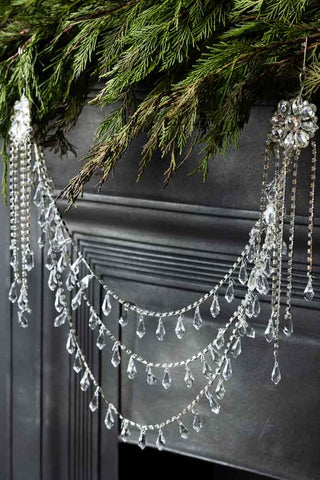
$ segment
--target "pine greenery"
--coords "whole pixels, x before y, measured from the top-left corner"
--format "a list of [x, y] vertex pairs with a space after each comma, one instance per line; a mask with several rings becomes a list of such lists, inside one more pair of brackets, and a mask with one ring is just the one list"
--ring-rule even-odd
[[[302, 62], [304, 37], [308, 36], [308, 65], [305, 90], [307, 95], [316, 95], [320, 85], [320, 9], [318, 0], [114, 0], [2, 0], [0, 7], [0, 134], [4, 139], [3, 159], [5, 163], [9, 124], [14, 102], [24, 90], [31, 101], [35, 133], [41, 142], [64, 153], [73, 148], [66, 139], [66, 134], [75, 124], [93, 86], [98, 82], [104, 85], [91, 103], [101, 106], [113, 105], [113, 111], [97, 129], [94, 143], [87, 156], [85, 164], [67, 187], [65, 194], [72, 203], [94, 173], [99, 175], [101, 184], [106, 181], [132, 140], [142, 132], [149, 133], [142, 150], [138, 174], [138, 180], [150, 162], [156, 149], [160, 149], [164, 163], [164, 183], [168, 183], [177, 168], [186, 162], [194, 145], [201, 143], [202, 149], [197, 170], [206, 178], [209, 162], [217, 153], [223, 153], [231, 142], [237, 144], [242, 127], [247, 122], [252, 104], [262, 98], [275, 98], [296, 94], [299, 87], [298, 72]], [[148, 91], [142, 102], [137, 100], [136, 93], [142, 84]]]

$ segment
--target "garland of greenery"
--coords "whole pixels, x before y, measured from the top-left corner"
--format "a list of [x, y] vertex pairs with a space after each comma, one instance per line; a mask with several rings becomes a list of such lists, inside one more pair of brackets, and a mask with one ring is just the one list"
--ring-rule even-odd
[[[53, 147], [64, 153], [73, 148], [66, 139], [66, 132], [74, 126], [90, 91], [96, 82], [103, 82], [103, 87], [91, 102], [101, 106], [114, 105], [113, 111], [99, 126], [84, 165], [65, 190], [65, 194], [72, 203], [93, 174], [100, 175], [100, 184], [106, 181], [132, 140], [144, 130], [149, 135], [142, 149], [138, 176], [138, 180], [150, 162], [155, 149], [160, 149], [165, 163], [164, 183], [168, 182], [179, 166], [186, 162], [193, 146], [200, 142], [203, 146], [197, 170], [206, 178], [210, 159], [218, 153], [224, 153], [230, 142], [237, 143], [242, 128], [248, 118], [253, 103], [262, 98], [272, 98], [296, 94], [299, 87], [298, 71], [302, 62], [304, 37], [308, 36], [308, 64], [305, 83], [305, 94], [309, 96], [317, 91], [320, 84], [320, 9], [318, 0], [139, 0], [117, 1], [95, 0], [16, 0], [0, 3], [0, 135], [4, 138], [3, 159], [7, 163], [8, 130], [13, 104], [24, 90], [32, 103], [32, 116], [38, 138], [44, 145]], [[141, 83], [148, 86], [148, 93], [141, 102], [137, 102], [135, 92]]]

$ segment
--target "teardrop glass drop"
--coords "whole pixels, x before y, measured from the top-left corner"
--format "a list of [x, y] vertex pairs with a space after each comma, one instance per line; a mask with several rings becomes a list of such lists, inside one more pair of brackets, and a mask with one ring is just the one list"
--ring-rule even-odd
[[238, 278], [241, 285], [245, 285], [247, 283], [248, 279], [248, 275], [246, 267], [246, 263], [245, 260], [242, 260], [239, 271]]
[[156, 446], [159, 451], [162, 451], [166, 444], [166, 441], [161, 428], [159, 431], [156, 442]]
[[137, 373], [137, 370], [135, 365], [134, 358], [135, 357], [131, 356], [128, 363], [127, 372], [128, 378], [132, 380], [134, 379]]
[[80, 382], [80, 387], [82, 391], [87, 391], [90, 385], [89, 372], [86, 370], [84, 373], [82, 378]]
[[34, 267], [34, 253], [29, 248], [26, 253], [26, 267], [27, 271], [31, 271]]
[[71, 304], [72, 310], [74, 310], [74, 311], [81, 305], [83, 292], [82, 291], [80, 288], [72, 299]]
[[179, 433], [181, 438], [186, 440], [187, 439], [189, 438], [189, 432], [188, 430], [182, 422], [180, 419], [178, 423], [179, 427]]
[[121, 315], [119, 319], [119, 323], [121, 327], [125, 327], [128, 323], [128, 311], [126, 307], [124, 306], [122, 306], [121, 311]]
[[193, 321], [193, 325], [196, 330], [200, 330], [203, 324], [203, 321], [201, 317], [200, 310], [199, 306], [197, 306], [195, 312]]
[[147, 377], [147, 384], [151, 386], [156, 384], [156, 378], [154, 374], [150, 365], [148, 365], [146, 369]]
[[96, 343], [96, 346], [101, 350], [105, 347], [106, 343], [106, 334], [105, 329], [102, 325], [99, 330], [99, 332]]
[[116, 368], [118, 367], [121, 361], [120, 348], [119, 342], [116, 342], [113, 347], [113, 352], [111, 360], [111, 364]]
[[8, 296], [9, 300], [11, 303], [15, 303], [17, 300], [17, 293], [16, 282], [14, 281], [11, 285]]
[[94, 331], [98, 324], [98, 317], [94, 310], [91, 309], [91, 311], [88, 324], [90, 329]]
[[241, 354], [241, 341], [240, 337], [238, 337], [233, 344], [231, 348], [231, 352], [233, 357], [236, 358]]
[[187, 364], [186, 366], [186, 370], [185, 372], [184, 381], [187, 387], [190, 388], [193, 386], [194, 381], [194, 377], [190, 368]]
[[253, 315], [256, 319], [260, 313], [261, 309], [259, 301], [258, 295], [254, 295], [253, 305], [252, 307]]
[[77, 351], [77, 352], [74, 359], [73, 370], [77, 373], [79, 373], [82, 369], [83, 368], [81, 356], [79, 351]]
[[193, 429], [198, 433], [202, 428], [202, 423], [201, 418], [198, 412], [196, 411], [195, 411], [192, 425]]
[[114, 422], [114, 418], [111, 407], [109, 406], [106, 414], [104, 422], [106, 427], [106, 428], [110, 430], [114, 425], [115, 421]]
[[285, 312], [284, 319], [285, 325], [283, 329], [283, 333], [288, 337], [289, 337], [292, 335], [293, 331], [293, 327], [292, 316], [290, 312], [288, 311]]
[[304, 291], [304, 297], [306, 301], [312, 301], [314, 297], [314, 291], [312, 283], [312, 279], [313, 278], [309, 277], [308, 282]]
[[67, 319], [68, 315], [68, 314], [67, 310], [63, 310], [62, 313], [61, 313], [55, 318], [54, 323], [54, 327], [59, 327], [65, 323]]
[[225, 361], [225, 363], [222, 372], [223, 378], [227, 381], [231, 378], [232, 374], [232, 369], [231, 362], [230, 358], [226, 358]]
[[224, 385], [222, 378], [220, 378], [216, 387], [215, 392], [216, 396], [220, 401], [224, 396], [226, 391]]
[[167, 368], [165, 368], [164, 371], [164, 373], [162, 381], [162, 385], [165, 390], [169, 389], [172, 383], [172, 381], [169, 369]]
[[66, 346], [66, 349], [67, 351], [70, 355], [74, 353], [76, 348], [76, 344], [74, 336], [72, 332], [70, 331], [68, 335]]
[[142, 314], [139, 319], [138, 324], [136, 331], [136, 335], [141, 339], [143, 338], [146, 332], [144, 320], [144, 316]]
[[271, 374], [271, 378], [272, 382], [276, 385], [281, 381], [281, 374], [278, 362], [275, 359], [274, 367]]
[[109, 293], [107, 293], [104, 298], [104, 300], [102, 306], [102, 311], [105, 316], [108, 316], [110, 313], [112, 308], [111, 304], [110, 297]]
[[156, 331], [156, 337], [157, 337], [159, 341], [163, 341], [166, 331], [165, 333], [165, 329], [164, 324], [162, 319], [160, 316], [158, 323], [158, 325]]
[[127, 442], [128, 438], [130, 437], [131, 433], [129, 429], [129, 421], [126, 419], [124, 419], [121, 424], [121, 427], [120, 436], [123, 442]]
[[272, 317], [271, 317], [268, 322], [266, 329], [264, 333], [265, 333], [265, 337], [267, 341], [267, 342], [271, 343], [274, 340], [275, 336], [275, 331]]
[[76, 277], [72, 271], [70, 271], [67, 277], [65, 282], [67, 290], [70, 291], [75, 287], [76, 283]]
[[89, 408], [91, 412], [95, 412], [99, 407], [99, 395], [100, 389], [101, 388], [97, 387], [90, 402], [89, 407]]
[[234, 297], [234, 285], [232, 280], [230, 278], [229, 283], [227, 289], [226, 288], [225, 298], [228, 303], [231, 303], [233, 301]]
[[215, 414], [218, 415], [220, 412], [220, 405], [213, 395], [208, 391], [206, 393], [207, 398], [208, 398], [210, 410]]
[[220, 311], [220, 306], [218, 298], [218, 296], [215, 292], [213, 299], [210, 309], [211, 315], [215, 318], [219, 315]]
[[145, 429], [141, 429], [140, 432], [140, 434], [138, 442], [138, 446], [143, 450], [146, 446], [146, 434]]
[[185, 327], [183, 321], [183, 317], [181, 314], [178, 318], [177, 323], [175, 329], [175, 333], [178, 339], [182, 339], [185, 333]]

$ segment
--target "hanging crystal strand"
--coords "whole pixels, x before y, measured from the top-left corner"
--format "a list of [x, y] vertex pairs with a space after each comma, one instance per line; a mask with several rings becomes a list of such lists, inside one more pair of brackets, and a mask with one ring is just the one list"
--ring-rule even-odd
[[14, 141], [12, 141], [10, 147], [10, 155], [9, 170], [10, 178], [9, 191], [10, 213], [10, 246], [9, 248], [11, 253], [10, 264], [13, 270], [13, 281], [10, 287], [9, 294], [9, 299], [11, 303], [15, 303], [17, 299], [17, 292], [18, 286], [21, 282], [19, 270], [18, 256], [19, 256], [18, 230], [19, 220], [19, 181], [17, 164], [18, 160], [18, 154], [16, 145]]
[[307, 274], [308, 280], [307, 285], [304, 291], [304, 296], [307, 301], [311, 301], [314, 296], [314, 292], [312, 282], [313, 256], [313, 245], [312, 241], [313, 231], [314, 206], [315, 192], [316, 168], [317, 156], [316, 143], [313, 139], [311, 142], [312, 153], [311, 172], [310, 196], [309, 198], [309, 210], [308, 233], [308, 259]]
[[293, 327], [291, 309], [292, 287], [293, 256], [294, 245], [295, 225], [296, 201], [297, 178], [298, 166], [298, 155], [295, 155], [292, 173], [292, 177], [291, 196], [290, 200], [291, 204], [290, 213], [289, 239], [288, 250], [288, 259], [287, 280], [286, 309], [284, 319], [285, 324], [283, 330], [284, 334], [288, 337], [293, 333]]
[[262, 182], [260, 202], [260, 215], [258, 229], [259, 233], [258, 234], [257, 243], [258, 249], [260, 249], [263, 218], [263, 215], [266, 208], [266, 200], [267, 196], [266, 194], [268, 174], [269, 170], [270, 156], [270, 142], [269, 137], [265, 143], [265, 148], [263, 157], [264, 159], [263, 173], [262, 178]]
[[[14, 107], [14, 112], [9, 132], [10, 141], [13, 146], [11, 150], [13, 158], [9, 165], [13, 168], [11, 186], [13, 189], [10, 206], [14, 209], [14, 213], [11, 213], [12, 227], [13, 253], [12, 262], [14, 270], [15, 281], [20, 280], [21, 286], [19, 296], [17, 300], [18, 310], [18, 320], [21, 327], [28, 327], [28, 320], [25, 313], [30, 313], [28, 297], [28, 273], [33, 267], [33, 254], [30, 248], [30, 204], [31, 182], [31, 126], [29, 102], [24, 93], [20, 100], [15, 102]], [[11, 302], [15, 297], [14, 286], [10, 292]], [[18, 272], [21, 271], [21, 278]]]
[[281, 296], [282, 274], [283, 241], [284, 220], [285, 212], [285, 197], [287, 170], [288, 162], [290, 161], [290, 157], [285, 153], [284, 154], [283, 165], [281, 171], [277, 192], [277, 226], [276, 243], [277, 269], [277, 275], [275, 291], [276, 296], [274, 316], [274, 326], [275, 330], [274, 337], [274, 367], [271, 376], [273, 383], [278, 384], [281, 379], [281, 375], [278, 362], [279, 340], [280, 313], [281, 307]]

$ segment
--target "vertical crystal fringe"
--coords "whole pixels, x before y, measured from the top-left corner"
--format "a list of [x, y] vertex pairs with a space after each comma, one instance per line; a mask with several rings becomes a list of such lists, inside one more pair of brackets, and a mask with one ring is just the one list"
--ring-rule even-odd
[[313, 256], [313, 229], [314, 207], [315, 191], [316, 171], [317, 153], [316, 148], [316, 144], [313, 139], [311, 143], [312, 150], [311, 173], [310, 195], [309, 200], [309, 210], [308, 233], [308, 251], [307, 249], [308, 257], [308, 263], [307, 270], [308, 282], [306, 288], [304, 292], [305, 299], [309, 301], [313, 299], [314, 293], [312, 282]]
[[283, 330], [284, 334], [288, 337], [293, 333], [293, 329], [291, 309], [292, 285], [293, 259], [294, 246], [295, 224], [296, 202], [297, 177], [298, 167], [298, 161], [299, 157], [296, 154], [294, 161], [292, 172], [292, 176], [291, 195], [290, 200], [291, 204], [290, 211], [289, 239], [288, 248], [288, 258], [287, 281], [286, 304], [286, 309], [284, 319], [284, 326]]
[[[9, 300], [14, 303], [17, 300], [19, 324], [23, 327], [28, 327], [28, 320], [25, 313], [30, 313], [28, 294], [28, 272], [32, 269], [34, 264], [33, 253], [30, 246], [30, 207], [31, 185], [31, 127], [29, 102], [23, 93], [20, 100], [14, 103], [14, 111], [9, 132], [11, 146], [10, 150], [11, 156], [9, 165], [10, 171], [10, 249], [12, 253], [11, 262], [13, 270], [13, 283], [10, 288], [9, 295]], [[20, 288], [19, 296], [17, 292], [18, 285]]]

